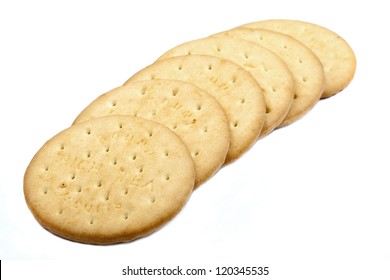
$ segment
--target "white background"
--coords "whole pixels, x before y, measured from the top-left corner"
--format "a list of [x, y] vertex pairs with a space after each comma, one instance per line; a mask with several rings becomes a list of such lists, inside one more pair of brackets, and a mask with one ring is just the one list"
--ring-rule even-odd
[[[270, 266], [271, 275], [263, 279], [390, 279], [390, 181], [388, 173], [390, 153], [389, 120], [389, 17], [383, 1], [248, 1], [39, 1], [0, 1], [0, 120], [1, 124], [0, 189], [0, 258], [8, 260], [45, 260], [41, 261], [5, 262], [1, 279], [64, 279], [85, 277], [123, 279], [121, 269], [127, 266], [157, 268], [165, 266], [199, 267], [209, 269], [225, 265]], [[354, 80], [347, 89], [333, 97], [322, 101], [301, 120], [262, 139], [240, 159], [224, 168], [195, 192], [182, 212], [169, 224], [150, 236], [134, 242], [111, 246], [92, 246], [66, 241], [44, 230], [35, 220], [25, 204], [23, 193], [23, 175], [29, 161], [46, 140], [70, 125], [81, 110], [99, 95], [121, 84], [135, 72], [148, 65], [168, 49], [183, 42], [202, 37], [249, 22], [273, 18], [298, 19], [317, 23], [335, 31], [348, 41], [356, 53], [358, 64]], [[210, 275], [194, 279], [219, 278]], [[252, 277], [233, 277], [237, 279], [256, 279]]]

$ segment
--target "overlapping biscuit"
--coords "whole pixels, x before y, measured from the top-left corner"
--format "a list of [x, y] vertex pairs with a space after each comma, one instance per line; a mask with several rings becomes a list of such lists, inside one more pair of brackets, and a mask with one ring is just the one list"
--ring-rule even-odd
[[230, 144], [230, 130], [225, 112], [217, 101], [205, 91], [191, 84], [175, 80], [148, 80], [133, 82], [121, 87], [116, 88], [100, 96], [84, 109], [73, 123], [78, 123], [90, 119], [110, 115], [125, 115], [136, 116], [152, 120], [162, 124], [169, 128], [179, 136], [189, 150], [194, 161], [196, 173], [196, 187], [213, 175], [224, 163]]
[[289, 112], [279, 127], [290, 124], [300, 118], [314, 106], [318, 101], [322, 94], [324, 86], [324, 74], [322, 64], [314, 53], [303, 44], [288, 35], [263, 29], [237, 28], [213, 35], [214, 36], [225, 36], [247, 40], [262, 46], [273, 52], [281, 58], [286, 64], [290, 70], [294, 78], [295, 86], [294, 99]]
[[252, 74], [259, 84], [262, 89], [265, 98], [267, 109], [266, 119], [260, 136], [265, 136], [278, 126], [286, 117], [291, 107], [294, 95], [294, 83], [293, 76], [284, 62], [276, 55], [267, 49], [248, 41], [239, 39], [224, 37], [209, 37], [184, 43], [169, 50], [159, 58], [160, 60], [175, 56], [186, 55], [211, 55], [229, 60], [239, 65]]
[[106, 244], [130, 241], [149, 234], [168, 222], [182, 209], [194, 189], [216, 172], [222, 165], [236, 159], [250, 148], [261, 136], [265, 136], [275, 128], [295, 121], [311, 108], [320, 97], [321, 90], [325, 83], [325, 89], [321, 97], [329, 97], [346, 87], [353, 77], [356, 65], [354, 53], [347, 43], [335, 33], [320, 26], [300, 21], [282, 20], [273, 20], [253, 23], [206, 38], [185, 43], [168, 51], [153, 64], [139, 71], [122, 86], [105, 93], [90, 104], [76, 119], [73, 126], [62, 131], [46, 142], [31, 160], [24, 177], [24, 193], [27, 204], [36, 219], [44, 228], [64, 238], [83, 243]]
[[321, 26], [306, 22], [295, 20], [266, 20], [264, 21], [254, 22], [243, 25], [245, 27], [267, 29], [289, 35], [300, 41], [308, 47], [317, 55], [323, 66], [325, 74], [325, 86], [322, 98], [330, 97], [344, 89], [352, 81], [356, 67], [356, 58], [352, 49], [346, 41], [334, 32]]
[[229, 122], [230, 130], [230, 145], [226, 160], [227, 163], [236, 159], [251, 147], [256, 141], [262, 129], [265, 118], [265, 102], [259, 86], [256, 81], [246, 70], [232, 62], [223, 59], [210, 56], [191, 55], [175, 57], [159, 61], [141, 70], [130, 78], [125, 84], [133, 82], [137, 80], [168, 79], [179, 80], [191, 83], [206, 91], [216, 99], [221, 105], [225, 112]]
[[61, 132], [45, 143], [32, 159], [26, 171], [24, 179], [24, 192], [27, 203], [31, 211], [40, 224], [51, 232], [68, 239], [80, 242], [100, 244], [106, 244], [129, 241], [153, 232], [175, 216], [188, 199], [193, 189], [195, 178], [194, 166], [190, 153], [177, 135], [164, 126], [152, 121], [126, 116], [108, 116], [79, 123]]

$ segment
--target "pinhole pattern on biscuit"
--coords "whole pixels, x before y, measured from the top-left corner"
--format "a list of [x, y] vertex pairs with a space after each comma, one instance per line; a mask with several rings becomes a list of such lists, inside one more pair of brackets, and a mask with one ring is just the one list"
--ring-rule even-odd
[[[159, 58], [160, 60], [172, 57], [185, 55], [190, 51], [192, 55], [208, 55], [222, 58], [233, 62], [250, 72], [262, 88], [266, 103], [269, 108], [261, 134], [266, 135], [279, 125], [285, 118], [292, 104], [294, 92], [294, 83], [292, 75], [285, 63], [276, 55], [267, 49], [260, 46], [249, 41], [235, 38], [231, 38], [227, 37], [209, 37], [184, 43], [168, 51]], [[275, 92], [268, 90], [277, 84], [278, 86]]]
[[[184, 142], [192, 156], [196, 151], [202, 155], [193, 158], [196, 171], [196, 187], [213, 175], [224, 163], [230, 144], [230, 132], [227, 118], [223, 109], [217, 101], [205, 91], [191, 84], [180, 81], [155, 79], [146, 81], [138, 81], [116, 89], [104, 94], [93, 102], [80, 114], [75, 123], [89, 119], [113, 114], [118, 115], [135, 115], [161, 123], [176, 133]], [[183, 64], [177, 64], [174, 71], [186, 71]], [[206, 135], [203, 130], [204, 126], [210, 128]], [[152, 137], [154, 133], [150, 130], [147, 137]], [[116, 105], [113, 110], [112, 106], [114, 100]]]
[[[229, 37], [247, 40], [273, 51], [277, 55], [285, 62], [293, 75], [295, 87], [294, 94], [294, 100], [287, 116], [279, 126], [283, 126], [292, 123], [300, 118], [312, 108], [318, 101], [322, 94], [325, 82], [323, 69], [321, 63], [315, 54], [303, 44], [291, 37], [287, 35], [263, 29], [240, 28], [236, 28], [224, 32], [212, 35], [216, 37]], [[272, 86], [272, 92], [277, 92], [275, 86]]]
[[352, 49], [346, 41], [333, 31], [318, 25], [297, 20], [266, 20], [264, 21], [254, 22], [243, 25], [243, 27], [265, 29], [288, 35], [301, 42], [316, 54], [323, 66], [325, 79], [325, 83], [323, 92], [321, 96], [323, 98], [329, 97], [343, 90], [352, 80], [356, 69], [356, 58]]
[[[255, 79], [244, 69], [238, 65], [227, 60], [211, 56], [197, 55], [191, 53], [190, 55], [174, 57], [158, 61], [140, 71], [128, 80], [126, 84], [142, 80], [150, 80], [152, 76], [158, 79], [166, 79], [179, 80], [191, 83], [206, 91], [216, 99], [221, 105], [225, 112], [229, 123], [230, 131], [230, 147], [226, 158], [226, 162], [230, 162], [236, 159], [246, 151], [258, 138], [263, 127], [265, 119], [265, 101], [261, 89]], [[173, 122], [169, 127], [176, 131], [178, 124]], [[202, 132], [207, 133], [211, 131], [211, 127], [204, 127]], [[240, 120], [240, 126], [234, 126], [235, 120]], [[178, 70], [178, 65], [182, 65], [182, 70]]]

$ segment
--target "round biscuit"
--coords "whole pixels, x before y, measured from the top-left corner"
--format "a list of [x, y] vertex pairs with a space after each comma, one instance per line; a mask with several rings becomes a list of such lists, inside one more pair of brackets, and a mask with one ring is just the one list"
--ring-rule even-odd
[[194, 54], [215, 56], [229, 60], [239, 65], [252, 74], [259, 84], [262, 90], [266, 103], [266, 117], [264, 125], [260, 135], [262, 137], [268, 134], [273, 130], [284, 120], [288, 113], [292, 104], [294, 93], [294, 82], [292, 74], [285, 63], [276, 55], [267, 49], [248, 41], [240, 39], [224, 37], [208, 37], [184, 43], [169, 50], [159, 58], [159, 60], [182, 55], [194, 55]]
[[110, 115], [127, 115], [145, 118], [165, 125], [178, 135], [187, 147], [191, 154], [195, 165], [196, 175], [195, 187], [197, 187], [213, 175], [224, 164], [230, 142], [230, 131], [226, 115], [219, 102], [205, 91], [192, 84], [176, 80], [148, 80], [144, 81], [136, 81], [114, 89], [100, 96], [84, 109], [73, 123], [77, 123], [94, 118]]
[[45, 143], [35, 155], [27, 168], [24, 178], [24, 193], [27, 204], [36, 219], [42, 226], [55, 234], [68, 239], [84, 243], [107, 244], [129, 241], [146, 235], [154, 231], [173, 218], [183, 207], [193, 190], [195, 173], [193, 161], [186, 147], [175, 133], [164, 126], [148, 120], [126, 116], [107, 116], [80, 123], [62, 131]]
[[263, 29], [239, 28], [230, 30], [213, 35], [214, 36], [225, 36], [247, 40], [266, 48], [278, 55], [286, 64], [290, 70], [294, 78], [295, 86], [294, 99], [289, 112], [284, 120], [279, 126], [280, 127], [290, 124], [302, 117], [306, 113], [313, 108], [320, 98], [322, 94], [324, 86], [324, 73], [322, 65], [317, 56], [308, 48], [303, 44], [288, 35]]
[[321, 98], [327, 98], [341, 91], [352, 81], [356, 68], [356, 58], [352, 49], [346, 41], [334, 32], [321, 26], [306, 22], [294, 20], [267, 20], [263, 21], [255, 22], [242, 25], [245, 27], [266, 29], [290, 35], [307, 46], [317, 55], [323, 66], [325, 75], [325, 87]]
[[251, 147], [256, 141], [262, 129], [265, 118], [265, 102], [259, 86], [254, 78], [246, 71], [241, 67], [227, 60], [210, 56], [192, 55], [194, 56], [180, 56], [158, 61], [147, 67], [141, 70], [130, 78], [125, 84], [138, 80], [168, 79], [185, 81], [193, 84], [200, 88], [205, 90], [217, 100], [225, 111], [229, 123], [230, 131], [230, 146], [225, 163], [228, 163], [236, 159]]

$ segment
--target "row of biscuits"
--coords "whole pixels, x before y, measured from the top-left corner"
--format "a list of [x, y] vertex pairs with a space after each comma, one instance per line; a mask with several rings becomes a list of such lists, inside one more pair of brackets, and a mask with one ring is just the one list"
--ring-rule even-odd
[[33, 158], [27, 168], [24, 179], [24, 192], [27, 204], [34, 216], [41, 225], [58, 236], [83, 243], [104, 244], [127, 242], [151, 233], [172, 219], [183, 207], [193, 191], [208, 179], [224, 165], [237, 159], [257, 141], [279, 127], [291, 124], [313, 108], [319, 99], [329, 97], [344, 89], [351, 81], [355, 72], [356, 60], [353, 51], [345, 41], [335, 33], [320, 26], [300, 21], [282, 20], [271, 20], [251, 23], [204, 38], [184, 43], [166, 52], [154, 63], [137, 72], [122, 85], [98, 97], [80, 113], [71, 127], [62, 131], [46, 142]]

